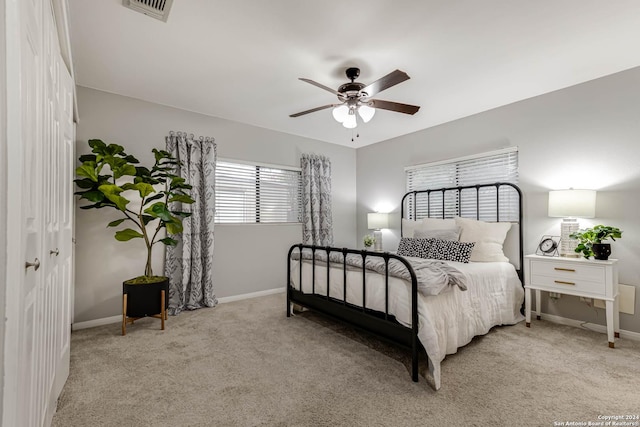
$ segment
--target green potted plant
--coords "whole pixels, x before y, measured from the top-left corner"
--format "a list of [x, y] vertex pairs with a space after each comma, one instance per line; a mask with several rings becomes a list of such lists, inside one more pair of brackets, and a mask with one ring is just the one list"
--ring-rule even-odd
[[375, 238], [370, 235], [365, 235], [363, 239], [363, 242], [366, 249], [370, 249], [373, 244], [374, 246], [375, 240]]
[[[122, 146], [115, 144], [107, 144], [97, 138], [88, 141], [92, 154], [85, 154], [78, 157], [81, 164], [76, 170], [77, 177], [74, 181], [79, 189], [75, 194], [90, 203], [79, 208], [84, 209], [94, 209], [111, 208], [120, 213], [121, 218], [108, 223], [108, 227], [130, 226], [115, 232], [115, 239], [122, 242], [139, 239], [144, 242], [146, 249], [146, 260], [143, 275], [123, 282], [123, 293], [133, 292], [137, 293], [136, 298], [124, 299], [127, 308], [123, 315], [134, 318], [159, 314], [158, 289], [165, 290], [165, 309], [168, 302], [168, 278], [154, 275], [152, 268], [152, 250], [157, 243], [174, 246], [178, 242], [169, 236], [183, 231], [182, 220], [191, 214], [171, 209], [170, 204], [177, 202], [184, 204], [195, 203], [188, 193], [191, 187], [185, 180], [174, 173], [178, 162], [168, 151], [152, 149], [155, 161], [150, 168], [139, 165], [139, 161], [133, 156], [126, 153]], [[132, 207], [132, 202], [135, 198], [140, 207]], [[166, 237], [160, 232], [166, 229]]]
[[622, 232], [619, 228], [601, 225], [594, 226], [596, 227], [584, 229], [570, 235], [570, 238], [577, 239], [579, 243], [574, 252], [581, 253], [587, 259], [592, 256], [596, 259], [601, 260], [607, 260], [611, 252], [611, 244], [602, 242], [608, 239], [615, 240], [622, 237]]

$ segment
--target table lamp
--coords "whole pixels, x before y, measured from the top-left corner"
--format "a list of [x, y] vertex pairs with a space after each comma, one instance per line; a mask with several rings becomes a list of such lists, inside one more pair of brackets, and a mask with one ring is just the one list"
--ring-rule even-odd
[[559, 190], [549, 191], [548, 217], [559, 217], [563, 218], [561, 225], [561, 236], [559, 254], [565, 257], [578, 257], [579, 255], [575, 251], [578, 241], [569, 237], [573, 233], [579, 231], [579, 226], [577, 218], [595, 218], [596, 194], [596, 190], [581, 190], [569, 189], [567, 190]]
[[368, 229], [374, 229], [374, 240], [375, 238], [374, 249], [376, 251], [382, 251], [382, 234], [381, 229], [388, 228], [389, 224], [388, 219], [388, 213], [368, 213]]

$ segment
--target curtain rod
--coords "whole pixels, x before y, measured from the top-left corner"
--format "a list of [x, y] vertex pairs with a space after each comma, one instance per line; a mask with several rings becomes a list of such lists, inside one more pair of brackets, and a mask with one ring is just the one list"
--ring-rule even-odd
[[[191, 139], [196, 140], [196, 139], [193, 133], [187, 134], [186, 132], [176, 131], [178, 132], [171, 131], [169, 132], [170, 136], [175, 136], [187, 138]], [[214, 142], [216, 138], [212, 137], [209, 137], [199, 136], [198, 140], [201, 141], [206, 142], [211, 141], [209, 142]]]

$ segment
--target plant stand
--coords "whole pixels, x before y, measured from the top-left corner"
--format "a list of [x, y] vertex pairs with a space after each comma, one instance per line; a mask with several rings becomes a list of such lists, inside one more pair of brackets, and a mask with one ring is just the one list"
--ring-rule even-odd
[[165, 322], [168, 318], [167, 307], [168, 309], [168, 279], [161, 282], [144, 284], [130, 284], [126, 282], [123, 283], [123, 305], [122, 336], [126, 335], [126, 328], [127, 324], [134, 324], [135, 321], [145, 317], [153, 317], [161, 320], [161, 330], [165, 330]]

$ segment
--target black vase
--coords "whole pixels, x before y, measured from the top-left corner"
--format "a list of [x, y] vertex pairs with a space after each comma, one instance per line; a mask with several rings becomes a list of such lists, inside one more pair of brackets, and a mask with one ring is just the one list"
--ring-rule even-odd
[[608, 260], [608, 258], [611, 253], [611, 245], [608, 243], [594, 243], [592, 246], [592, 250], [594, 254], [594, 258], [598, 260]]

